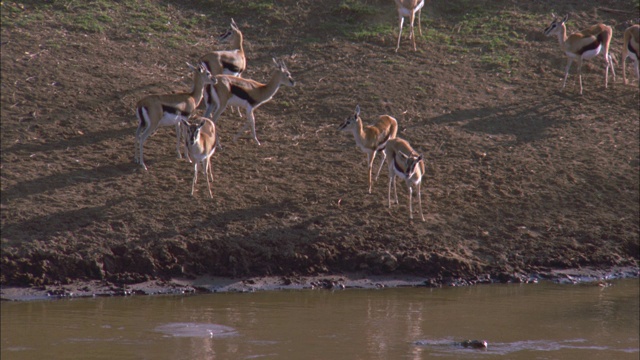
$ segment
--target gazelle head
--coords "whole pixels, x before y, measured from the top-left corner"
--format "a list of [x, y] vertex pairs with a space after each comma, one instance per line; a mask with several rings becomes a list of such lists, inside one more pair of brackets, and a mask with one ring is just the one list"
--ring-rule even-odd
[[413, 177], [417, 170], [419, 164], [423, 159], [422, 155], [414, 153], [410, 155], [408, 155], [401, 151], [399, 151], [398, 154], [402, 158], [406, 165], [405, 172], [405, 177], [409, 178]]
[[182, 125], [184, 128], [184, 133], [186, 138], [186, 142], [187, 146], [192, 146], [198, 143], [200, 139], [200, 132], [202, 128], [207, 122], [203, 121], [199, 124], [191, 124], [186, 120], [182, 120]]
[[237, 38], [241, 38], [242, 34], [237, 25], [233, 19], [231, 19], [231, 21], [230, 28], [228, 29], [222, 34], [218, 37], [218, 42], [222, 43], [225, 42], [231, 42]]
[[199, 63], [197, 67], [187, 62], [188, 67], [198, 75], [199, 77], [203, 79], [203, 83], [205, 84], [209, 84], [214, 85], [217, 83], [217, 78], [214, 77], [206, 67], [203, 63]]
[[569, 15], [567, 14], [560, 20], [557, 18], [555, 14], [552, 14], [553, 18], [554, 18], [550, 25], [544, 30], [544, 34], [548, 36], [552, 36], [557, 35], [560, 30], [561, 28], [562, 30], [562, 26], [568, 19]]
[[285, 63], [281, 60], [277, 60], [273, 57], [273, 61], [277, 68], [277, 72], [278, 70], [280, 75], [280, 79], [279, 83], [288, 86], [294, 86], [295, 82], [287, 68]]
[[359, 122], [361, 122], [360, 113], [360, 108], [358, 104], [355, 109], [355, 112], [344, 121], [338, 128], [339, 131], [351, 131], [356, 127]]

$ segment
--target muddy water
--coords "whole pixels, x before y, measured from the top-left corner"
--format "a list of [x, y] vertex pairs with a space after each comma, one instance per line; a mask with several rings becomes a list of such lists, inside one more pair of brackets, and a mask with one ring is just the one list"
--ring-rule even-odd
[[[485, 359], [493, 358], [518, 359], [639, 359], [639, 288], [637, 279], [615, 281], [612, 286], [540, 284], [532, 285], [497, 285], [438, 289], [416, 288], [369, 290], [350, 289], [332, 292], [323, 290], [215, 294], [190, 296], [136, 296], [124, 298], [98, 298], [51, 301], [7, 302], [1, 303], [1, 359], [355, 359], [426, 359], [431, 357]], [[485, 339], [488, 343], [487, 350], [467, 349], [455, 344], [465, 339]]]

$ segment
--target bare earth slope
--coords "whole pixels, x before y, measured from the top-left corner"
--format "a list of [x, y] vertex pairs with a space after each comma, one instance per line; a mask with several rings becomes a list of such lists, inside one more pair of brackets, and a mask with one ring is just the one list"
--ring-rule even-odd
[[[45, 285], [92, 279], [125, 283], [199, 275], [231, 276], [310, 275], [356, 272], [367, 274], [415, 274], [441, 279], [533, 273], [563, 268], [637, 266], [639, 258], [639, 84], [622, 85], [620, 52], [625, 21], [638, 16], [634, 1], [488, 1], [433, 2], [425, 6], [417, 53], [411, 49], [406, 26], [399, 53], [394, 53], [398, 22], [392, 1], [346, 1], [323, 1], [231, 2], [203, 1], [125, 1], [172, 14], [156, 34], [136, 33], [136, 11], [114, 7], [102, 9], [114, 21], [97, 30], [62, 22], [53, 10], [61, 11], [61, 5], [3, 2], [1, 49], [1, 284], [6, 285]], [[194, 166], [176, 158], [174, 128], [161, 128], [145, 145], [146, 172], [134, 162], [135, 102], [146, 94], [188, 90], [191, 86], [186, 61], [193, 62], [202, 54], [225, 46], [214, 41], [234, 17], [244, 34], [248, 65], [245, 77], [267, 82], [273, 57], [284, 59], [298, 84], [281, 88], [272, 101], [255, 111], [260, 147], [247, 134], [235, 144], [230, 140], [245, 119], [228, 109], [218, 123], [223, 147], [213, 158], [214, 200], [209, 199], [202, 175], [194, 198], [190, 194]], [[359, 103], [366, 123], [385, 113], [398, 118], [400, 132], [426, 159], [427, 173], [422, 185], [426, 221], [408, 221], [407, 189], [399, 185], [400, 205], [387, 208], [387, 168], [367, 195], [366, 156], [357, 149], [352, 136], [335, 130]], [[551, 20], [550, 12], [571, 13], [569, 33], [601, 21], [615, 27], [611, 50], [618, 58], [617, 77], [604, 89], [602, 56], [583, 65], [584, 96], [580, 96], [574, 64], [565, 92], [559, 92], [566, 60], [555, 39], [541, 34]], [[197, 20], [184, 37], [176, 36], [174, 27]]]

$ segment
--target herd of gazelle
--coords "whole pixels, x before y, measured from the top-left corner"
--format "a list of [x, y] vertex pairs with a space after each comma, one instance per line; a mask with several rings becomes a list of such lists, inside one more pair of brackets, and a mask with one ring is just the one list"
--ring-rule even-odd
[[[243, 35], [232, 18], [230, 29], [219, 37], [219, 41], [230, 42], [231, 50], [214, 51], [201, 57], [197, 66], [186, 63], [193, 72], [193, 89], [187, 93], [149, 95], [141, 99], [136, 106], [136, 113], [139, 123], [135, 138], [135, 160], [146, 170], [143, 153], [144, 142], [161, 126], [176, 126], [176, 148], [179, 159], [184, 154], [190, 162], [195, 161], [191, 194], [194, 194], [199, 167], [203, 172], [207, 180], [209, 193], [212, 198], [211, 184], [213, 177], [211, 157], [220, 145], [215, 125], [228, 105], [246, 109], [247, 122], [234, 137], [234, 142], [249, 126], [256, 144], [260, 145], [255, 128], [254, 110], [271, 99], [282, 85], [293, 86], [295, 82], [283, 61], [273, 59], [275, 67], [267, 84], [240, 77], [246, 69], [246, 59], [243, 47]], [[386, 161], [388, 165], [389, 172], [388, 207], [392, 207], [391, 189], [393, 185], [397, 205], [396, 177], [405, 180], [409, 191], [409, 217], [413, 219], [412, 202], [413, 187], [417, 190], [420, 214], [424, 222], [421, 200], [421, 181], [425, 173], [423, 157], [415, 151], [407, 141], [397, 137], [398, 124], [395, 118], [383, 114], [375, 124], [366, 126], [360, 117], [360, 107], [357, 106], [354, 113], [340, 125], [339, 130], [352, 132], [358, 147], [367, 154], [369, 194], [371, 193], [373, 164], [376, 155], [379, 151], [383, 157], [375, 178], [376, 182]], [[565, 23], [568, 19], [568, 15], [561, 19], [555, 18], [543, 32], [548, 36], [557, 36], [561, 48], [568, 58], [562, 88], [565, 88], [572, 61], [577, 61], [580, 95], [583, 91], [581, 72], [583, 60], [588, 60], [603, 52], [605, 63], [605, 89], [608, 85], [608, 74], [610, 67], [615, 80], [615, 72], [609, 49], [612, 36], [612, 27], [602, 24], [597, 24], [568, 36]], [[399, 21], [399, 29], [396, 53], [400, 46], [404, 18], [408, 16], [410, 24], [409, 36], [416, 51], [414, 22], [417, 15], [419, 32], [421, 36], [420, 14], [426, 0], [395, 0]], [[628, 83], [626, 76], [626, 57], [632, 58], [636, 78], [640, 84], [639, 51], [640, 25], [633, 25], [625, 30], [623, 37], [622, 62], [624, 84]], [[202, 102], [205, 106], [204, 117], [193, 115]], [[190, 123], [190, 119], [197, 120], [195, 124]]]
[[[568, 14], [561, 19], [553, 15], [554, 19], [551, 23], [543, 32], [548, 36], [557, 36], [561, 48], [568, 58], [562, 87], [564, 91], [570, 68], [574, 60], [577, 62], [580, 91], [581, 96], [583, 92], [581, 72], [583, 60], [588, 60], [599, 55], [602, 51], [605, 62], [605, 88], [608, 88], [608, 73], [611, 68], [615, 80], [615, 73], [612, 56], [608, 53], [613, 32], [611, 27], [601, 23], [589, 27], [583, 30], [567, 36], [567, 31], [565, 23], [568, 19]], [[624, 83], [627, 84], [626, 73], [626, 58], [631, 57], [633, 61], [636, 75], [640, 83], [638, 42], [640, 26], [636, 24], [631, 26], [625, 30], [623, 37], [623, 48], [622, 52], [623, 62], [623, 73]]]

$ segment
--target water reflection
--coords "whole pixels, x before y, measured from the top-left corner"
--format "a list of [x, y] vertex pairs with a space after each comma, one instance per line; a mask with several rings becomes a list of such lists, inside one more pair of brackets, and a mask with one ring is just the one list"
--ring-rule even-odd
[[[88, 359], [123, 358], [155, 359], [292, 358], [317, 359], [426, 359], [435, 356], [446, 358], [484, 358], [502, 356], [511, 359], [561, 358], [583, 360], [609, 358], [637, 360], [639, 353], [639, 308], [638, 279], [619, 281], [610, 287], [542, 283], [535, 285], [495, 285], [464, 288], [319, 291], [287, 291], [263, 293], [82, 299], [20, 303], [2, 303], [2, 358], [21, 359], [45, 358]], [[466, 339], [482, 339], [490, 342], [487, 350], [464, 348], [459, 343]]]

